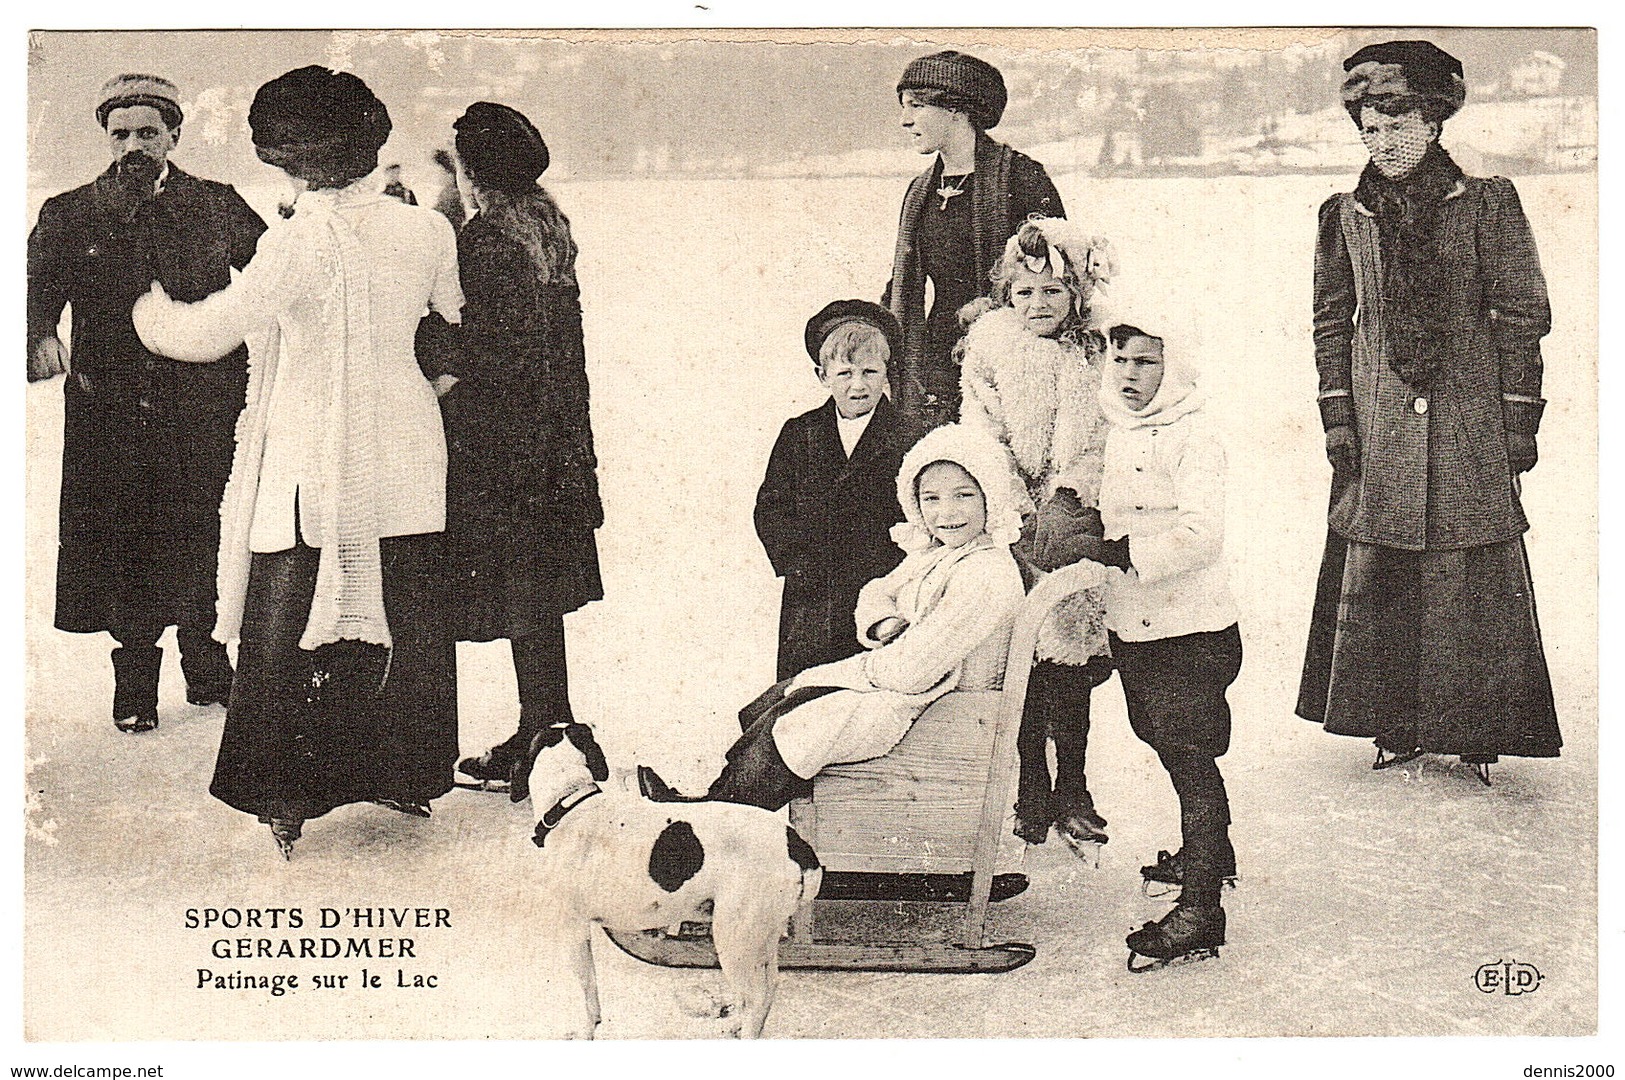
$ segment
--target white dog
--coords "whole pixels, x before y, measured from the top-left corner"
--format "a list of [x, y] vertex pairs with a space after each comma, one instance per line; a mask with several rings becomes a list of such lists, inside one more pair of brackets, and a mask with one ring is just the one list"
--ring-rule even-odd
[[730, 1034], [759, 1038], [772, 1003], [778, 975], [778, 944], [799, 904], [817, 895], [823, 872], [811, 847], [777, 815], [755, 807], [716, 802], [654, 803], [629, 793], [599, 787], [609, 779], [606, 761], [588, 726], [571, 723], [545, 729], [533, 742], [529, 790], [539, 814], [532, 841], [540, 848], [544, 935], [559, 951], [556, 962], [547, 964], [543, 977], [571, 970], [579, 980], [586, 1006], [585, 1037], [591, 1038], [601, 1018], [591, 946], [593, 924], [631, 933], [709, 918], [716, 952], [731, 995]]

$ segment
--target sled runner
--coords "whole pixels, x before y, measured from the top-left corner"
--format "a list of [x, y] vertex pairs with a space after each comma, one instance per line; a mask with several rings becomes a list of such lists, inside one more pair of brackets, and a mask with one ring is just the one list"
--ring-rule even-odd
[[[857, 932], [834, 939], [819, 929], [845, 918], [860, 902], [825, 898], [803, 904], [778, 952], [781, 969], [986, 973], [1014, 970], [1037, 955], [1032, 943], [988, 943], [987, 915], [994, 882], [994, 863], [1014, 797], [1018, 735], [1038, 631], [1051, 607], [1066, 597], [1103, 581], [1101, 568], [1091, 562], [1062, 568], [1039, 582], [1025, 600], [1015, 623], [1002, 690], [950, 692], [928, 707], [892, 752], [872, 760], [827, 768], [815, 778], [813, 796], [791, 803], [791, 824], [817, 851], [826, 873], [969, 875], [968, 897], [945, 901], [961, 909], [951, 940], [930, 940], [916, 932], [868, 932], [860, 911]], [[609, 934], [618, 946], [640, 960], [668, 967], [717, 967], [707, 927], [686, 924], [681, 929]], [[922, 902], [910, 899], [887, 899], [888, 909]]]

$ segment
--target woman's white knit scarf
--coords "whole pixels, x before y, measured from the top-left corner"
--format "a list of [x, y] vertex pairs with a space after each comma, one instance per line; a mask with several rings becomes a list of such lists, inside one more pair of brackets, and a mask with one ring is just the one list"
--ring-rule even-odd
[[[287, 226], [300, 234], [291, 240], [310, 258], [319, 288], [324, 291], [314, 339], [323, 342], [328, 362], [326, 394], [317, 421], [316, 483], [300, 488], [300, 513], [322, 545], [309, 617], [299, 644], [306, 651], [340, 640], [355, 640], [390, 647], [392, 641], [384, 609], [376, 469], [382, 452], [377, 420], [378, 366], [373, 352], [368, 261], [354, 229], [335, 212], [332, 199], [305, 195]], [[281, 347], [280, 330], [274, 322], [261, 349], [251, 348], [247, 405], [238, 422], [236, 454], [222, 509], [217, 640], [228, 640], [240, 634], [252, 555], [249, 547], [270, 403]]]

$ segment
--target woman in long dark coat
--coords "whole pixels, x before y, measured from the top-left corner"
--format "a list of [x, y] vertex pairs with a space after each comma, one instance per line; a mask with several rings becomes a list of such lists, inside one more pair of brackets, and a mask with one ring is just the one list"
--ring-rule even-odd
[[1465, 100], [1461, 63], [1424, 40], [1367, 46], [1345, 61], [1344, 102], [1372, 156], [1353, 194], [1336, 194], [1321, 207], [1315, 266], [1315, 335], [1320, 407], [1334, 472], [1330, 524], [1297, 711], [1330, 732], [1375, 739], [1381, 769], [1430, 753], [1458, 755], [1485, 780], [1498, 755], [1557, 756], [1561, 744], [1522, 535], [1529, 527], [1519, 500], [1520, 476], [1536, 465], [1536, 434], [1542, 409], [1540, 340], [1550, 329], [1550, 311], [1536, 246], [1511, 181], [1465, 176], [1437, 142], [1442, 124]]
[[463, 227], [458, 244], [465, 305], [457, 384], [441, 399], [448, 430], [448, 544], [453, 583], [449, 614], [459, 641], [510, 641], [519, 690], [520, 718], [515, 733], [480, 756], [462, 759], [458, 770], [481, 781], [513, 781], [513, 797], [523, 798], [525, 752], [537, 729], [570, 719], [563, 615], [603, 596], [594, 531], [603, 523], [589, 415], [579, 291], [573, 267], [577, 252], [566, 217], [537, 181], [550, 163], [545, 141], [526, 117], [508, 106], [479, 101], [456, 122], [456, 145], [479, 212]]
[[[927, 428], [958, 419], [960, 374], [951, 354], [961, 335], [959, 308], [991, 291], [990, 273], [1011, 236], [1028, 216], [1065, 217], [1061, 199], [1042, 165], [985, 134], [1001, 120], [1008, 97], [999, 69], [978, 58], [951, 50], [919, 58], [909, 64], [897, 86], [903, 125], [920, 153], [935, 156], [932, 165], [909, 184], [902, 206], [892, 276], [883, 300], [904, 329], [901, 353], [893, 359], [892, 382], [901, 411], [912, 423]], [[925, 303], [927, 279], [933, 288], [929, 311]]]

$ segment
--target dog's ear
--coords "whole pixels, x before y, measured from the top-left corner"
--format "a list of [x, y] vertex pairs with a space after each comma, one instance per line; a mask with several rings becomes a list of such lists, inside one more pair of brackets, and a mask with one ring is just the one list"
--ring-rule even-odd
[[584, 724], [572, 723], [565, 730], [565, 734], [578, 751], [582, 753], [592, 778], [598, 782], [606, 782], [610, 776], [606, 758], [601, 748], [597, 743], [591, 728]]
[[558, 745], [564, 740], [566, 733], [565, 726], [561, 724], [544, 726], [533, 736], [524, 754], [516, 764], [511, 775], [510, 790], [510, 801], [517, 804], [529, 798], [529, 779], [538, 757], [542, 751]]

